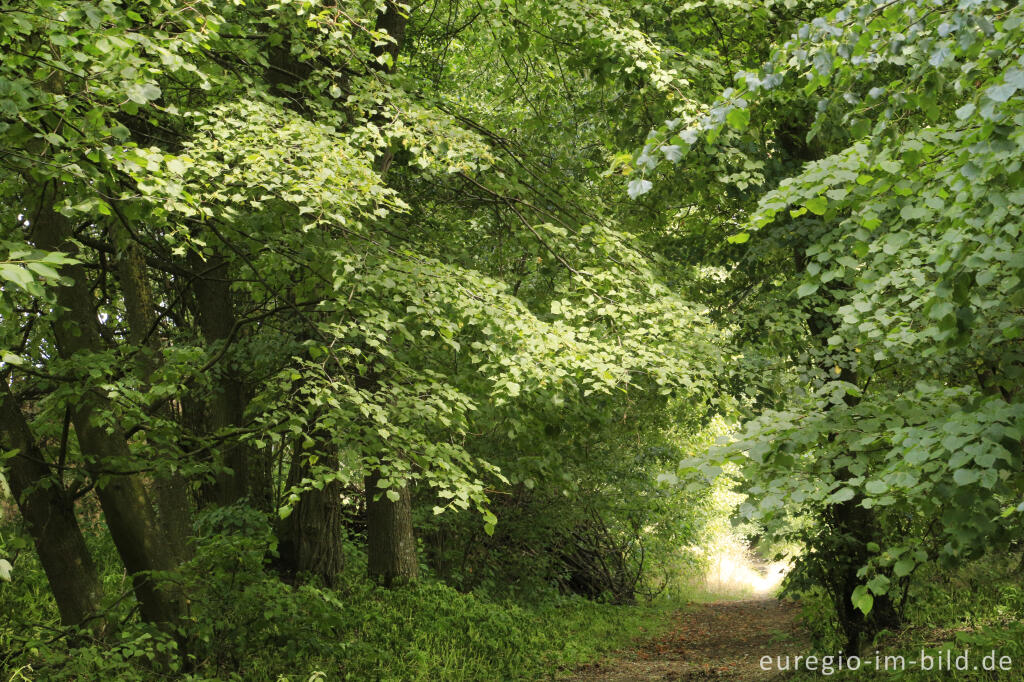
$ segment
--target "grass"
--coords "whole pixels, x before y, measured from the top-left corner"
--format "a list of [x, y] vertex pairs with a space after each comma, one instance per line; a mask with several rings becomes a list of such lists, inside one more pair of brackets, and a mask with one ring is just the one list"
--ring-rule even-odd
[[[542, 590], [527, 604], [480, 593], [464, 594], [434, 580], [388, 591], [370, 583], [353, 562], [340, 589], [324, 590], [309, 585], [293, 587], [251, 565], [233, 576], [210, 571], [215, 578], [204, 583], [205, 594], [193, 601], [193, 624], [189, 630], [190, 665], [172, 670], [158, 649], [170, 641], [141, 622], [127, 625], [113, 641], [92, 642], [71, 649], [61, 640], [50, 642], [52, 631], [12, 631], [0, 624], [0, 639], [23, 652], [5, 661], [0, 651], [0, 680], [164, 680], [273, 682], [321, 680], [374, 680], [390, 682], [554, 679], [631, 643], [635, 637], [655, 636], [667, 625], [672, 608], [667, 604], [612, 606]], [[5, 608], [31, 604], [33, 609], [52, 610], [52, 603], [32, 601], [44, 578], [30, 562], [22, 562], [19, 578], [2, 596]], [[40, 611], [32, 621], [53, 622], [53, 614]]]

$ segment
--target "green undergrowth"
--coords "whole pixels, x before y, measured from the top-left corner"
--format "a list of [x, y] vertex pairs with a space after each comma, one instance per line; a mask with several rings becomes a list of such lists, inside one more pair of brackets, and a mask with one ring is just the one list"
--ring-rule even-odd
[[553, 597], [538, 604], [522, 605], [461, 593], [434, 581], [388, 591], [363, 583], [348, 585], [348, 594], [308, 587], [291, 588], [270, 578], [249, 586], [243, 599], [258, 599], [263, 609], [253, 602], [225, 615], [212, 641], [198, 647], [204, 654], [192, 673], [174, 674], [149, 660], [150, 654], [158, 654], [158, 636], [142, 627], [127, 628], [113, 645], [91, 645], [73, 649], [44, 646], [26, 660], [34, 665], [21, 671], [26, 680], [96, 679], [145, 680], [156, 678], [198, 680], [305, 680], [310, 678], [332, 680], [451, 680], [544, 679], [554, 672], [595, 658], [626, 643], [642, 628], [664, 617], [659, 607], [602, 605], [575, 598]]
[[25, 623], [57, 623], [40, 569], [24, 554], [13, 582], [0, 584], [0, 611], [24, 614], [16, 623], [0, 623], [0, 681], [18, 680], [243, 680], [247, 682], [290, 680], [546, 680], [628, 644], [633, 637], [653, 634], [668, 621], [668, 605], [611, 606], [540, 589], [527, 601], [484, 593], [462, 593], [430, 578], [413, 585], [386, 591], [365, 579], [365, 555], [348, 544], [346, 570], [337, 589], [285, 584], [265, 566], [265, 547], [273, 541], [266, 526], [256, 522], [238, 526], [230, 535], [220, 528], [198, 544], [196, 557], [181, 581], [190, 598], [190, 619], [179, 642], [134, 618], [128, 598], [112, 606], [109, 620], [123, 623], [103, 640], [83, 637], [72, 647], [59, 631], [45, 625], [26, 630]]
[[[989, 557], [953, 571], [926, 566], [914, 576], [907, 599], [904, 627], [896, 631], [882, 631], [862, 653], [860, 670], [840, 670], [838, 658], [833, 657], [830, 678], [844, 680], [879, 679], [918, 681], [944, 680], [1013, 681], [1024, 680], [1024, 591], [1021, 587], [1021, 561], [1018, 555], [1007, 557]], [[837, 626], [828, 619], [830, 608], [820, 591], [801, 594], [805, 620], [817, 640], [818, 672], [803, 671], [785, 678], [793, 680], [819, 679], [823, 676], [821, 657], [839, 649]]]

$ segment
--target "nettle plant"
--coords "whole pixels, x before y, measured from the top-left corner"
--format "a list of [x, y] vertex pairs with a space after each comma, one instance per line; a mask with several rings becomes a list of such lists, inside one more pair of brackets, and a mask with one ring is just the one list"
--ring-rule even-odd
[[857, 573], [861, 583], [849, 596], [865, 615], [879, 597], [892, 598], [895, 585], [926, 561], [953, 563], [995, 551], [1020, 537], [1024, 490], [1021, 467], [1024, 306], [1024, 250], [1020, 245], [1024, 140], [1024, 12], [1013, 3], [966, 0], [954, 2], [851, 2], [804, 25], [756, 71], [736, 73], [736, 85], [698, 116], [672, 121], [652, 132], [637, 161], [648, 177], [633, 179], [629, 193], [638, 196], [650, 189], [660, 164], [685, 162], [695, 148], [713, 151], [718, 138], [768, 140], [785, 123], [771, 116], [803, 107], [814, 112], [804, 143], [816, 157], [764, 193], [730, 242], [784, 236], [792, 245], [801, 277], [787, 293], [792, 303], [807, 312], [807, 328], [800, 331], [817, 377], [785, 411], [769, 412], [750, 422], [723, 457], [743, 464], [751, 497], [745, 513], [781, 530], [794, 512], [824, 519], [845, 504], [872, 512], [877, 538], [858, 537], [865, 554]]

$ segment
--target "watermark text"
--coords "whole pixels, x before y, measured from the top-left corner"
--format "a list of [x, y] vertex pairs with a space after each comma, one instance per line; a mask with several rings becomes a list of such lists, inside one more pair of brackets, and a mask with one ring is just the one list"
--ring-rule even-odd
[[966, 671], [1010, 671], [1013, 667], [1012, 657], [994, 651], [982, 652], [965, 649], [961, 651], [938, 651], [922, 649], [917, 656], [885, 654], [876, 651], [873, 656], [819, 655], [765, 655], [760, 658], [760, 668], [764, 671], [800, 671], [815, 672], [827, 676], [847, 671], [857, 671], [863, 668], [877, 671], [898, 673], [908, 670], [917, 670], [939, 672]]

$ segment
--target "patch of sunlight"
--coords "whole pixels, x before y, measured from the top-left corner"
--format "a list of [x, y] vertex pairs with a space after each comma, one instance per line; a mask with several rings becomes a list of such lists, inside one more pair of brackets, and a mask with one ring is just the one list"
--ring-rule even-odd
[[790, 567], [786, 562], [766, 562], [754, 556], [739, 539], [729, 539], [705, 550], [706, 570], [703, 576], [694, 580], [690, 587], [701, 595], [702, 600], [745, 599], [772, 596], [777, 592]]

